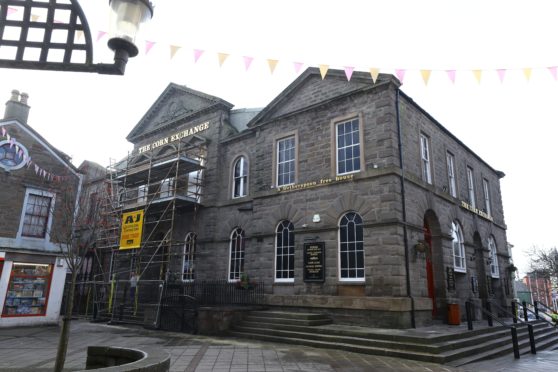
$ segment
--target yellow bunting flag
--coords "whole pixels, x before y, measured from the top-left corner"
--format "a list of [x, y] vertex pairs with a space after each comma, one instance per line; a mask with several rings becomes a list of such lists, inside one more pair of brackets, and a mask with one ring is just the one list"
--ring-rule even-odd
[[229, 57], [229, 54], [225, 53], [218, 53], [219, 66], [222, 67], [222, 66], [227, 58]]
[[33, 22], [37, 22], [39, 19], [39, 15], [31, 14], [31, 19]]
[[276, 67], [278, 63], [278, 60], [272, 59], [267, 59], [267, 61], [271, 74], [273, 74]]
[[76, 31], [77, 39], [78, 41], [82, 39], [84, 36], [84, 35], [83, 31], [79, 30]]
[[421, 70], [421, 75], [423, 79], [425, 85], [427, 85], [431, 74], [431, 70]]
[[370, 68], [370, 71], [371, 77], [374, 83], [375, 83], [379, 75], [380, 71], [380, 69], [378, 68]]
[[170, 45], [170, 58], [173, 59], [178, 50], [182, 47], [174, 45], [173, 45]]
[[481, 80], [482, 70], [472, 70], [473, 73], [478, 83], [480, 83]]
[[531, 81], [530, 80], [532, 69], [530, 68], [524, 68], [523, 71], [525, 77], [527, 81]]
[[329, 68], [329, 65], [327, 65], [321, 64], [320, 66], [319, 64], [320, 75], [321, 73], [322, 80], [326, 78], [325, 77]]

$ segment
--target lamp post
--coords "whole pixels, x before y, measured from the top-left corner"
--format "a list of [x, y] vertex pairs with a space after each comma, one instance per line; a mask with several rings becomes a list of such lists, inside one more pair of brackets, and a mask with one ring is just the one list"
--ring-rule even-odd
[[[134, 41], [141, 25], [153, 17], [153, 6], [149, 0], [109, 0], [111, 11], [110, 39], [108, 43], [109, 48], [114, 51], [114, 64], [93, 63], [93, 51], [91, 34], [87, 20], [77, 0], [52, 0], [48, 1], [28, 0], [0, 0], [0, 68], [27, 69], [80, 72], [90, 72], [103, 74], [124, 75], [125, 69], [128, 59], [137, 55], [139, 51]], [[17, 19], [8, 19], [8, 9], [16, 10], [23, 15]], [[56, 11], [68, 15], [64, 21], [55, 18]], [[34, 13], [46, 14], [46, 20], [38, 18]], [[32, 58], [33, 51], [39, 57]], [[80, 41], [80, 32], [83, 36], [83, 41]], [[36, 38], [37, 33], [43, 37]], [[16, 36], [10, 33], [16, 31]]]

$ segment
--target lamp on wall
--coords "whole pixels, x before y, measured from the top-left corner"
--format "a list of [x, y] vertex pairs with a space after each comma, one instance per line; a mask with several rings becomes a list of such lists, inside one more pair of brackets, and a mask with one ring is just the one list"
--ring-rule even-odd
[[[6, 26], [0, 29], [0, 47], [14, 52], [0, 58], [0, 68], [28, 69], [75, 72], [87, 72], [116, 75], [124, 75], [128, 58], [138, 55], [135, 39], [141, 25], [153, 17], [153, 4], [148, 0], [109, 0], [111, 11], [110, 39], [108, 43], [109, 48], [114, 51], [114, 64], [93, 64], [93, 51], [91, 34], [87, 20], [77, 0], [28, 0], [24, 2], [20, 0], [0, 0], [0, 25]], [[8, 7], [15, 9], [23, 15], [20, 19], [8, 19]], [[19, 37], [15, 38], [6, 31], [7, 28], [19, 30]], [[62, 20], [53, 18], [56, 13], [69, 14], [68, 19]], [[36, 11], [48, 14], [44, 21], [35, 18]], [[44, 35], [40, 42], [32, 36], [40, 32]], [[79, 43], [79, 33], [83, 33], [84, 41]], [[31, 58], [32, 52], [37, 52], [39, 57]], [[55, 35], [66, 40], [58, 40]], [[75, 61], [81, 56], [81, 60]]]

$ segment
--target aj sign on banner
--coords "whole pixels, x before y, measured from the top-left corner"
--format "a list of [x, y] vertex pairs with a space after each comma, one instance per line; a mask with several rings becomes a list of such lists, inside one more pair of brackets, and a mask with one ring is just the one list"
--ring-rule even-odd
[[123, 213], [122, 218], [122, 226], [120, 244], [120, 250], [138, 248], [140, 247], [142, 234], [143, 222], [143, 218], [144, 212], [142, 209], [141, 210]]

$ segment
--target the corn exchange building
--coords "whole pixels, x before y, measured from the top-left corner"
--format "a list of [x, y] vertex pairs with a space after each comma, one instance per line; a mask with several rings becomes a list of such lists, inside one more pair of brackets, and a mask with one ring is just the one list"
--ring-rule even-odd
[[454, 304], [464, 318], [466, 299], [473, 299], [479, 306], [488, 299], [507, 307], [511, 299], [509, 257], [500, 186], [504, 174], [489, 165], [401, 91], [395, 77], [381, 74], [374, 84], [369, 74], [355, 73], [349, 83], [343, 71], [330, 70], [324, 80], [317, 69], [308, 69], [264, 109], [233, 109], [233, 105], [219, 98], [171, 83], [126, 138], [135, 145], [128, 159], [112, 168], [111, 181], [119, 184], [118, 204], [131, 220], [144, 218], [142, 242], [136, 243], [131, 235], [120, 245], [133, 244], [127, 249], [114, 249], [106, 262], [112, 273], [133, 281], [161, 280], [170, 283], [188, 283], [215, 280], [244, 283], [263, 283], [264, 305], [281, 309], [327, 314], [337, 322], [401, 328], [430, 324], [435, 319], [448, 320], [448, 305]]

